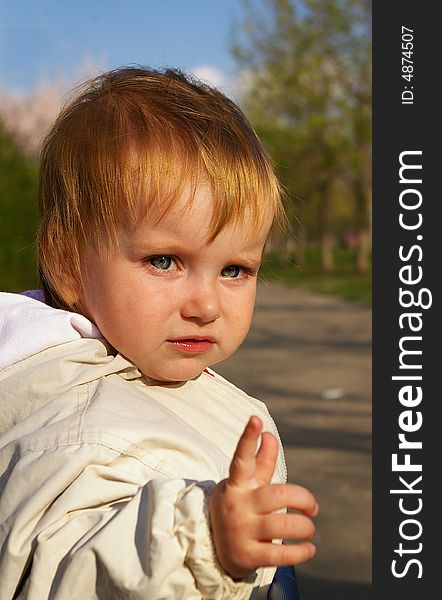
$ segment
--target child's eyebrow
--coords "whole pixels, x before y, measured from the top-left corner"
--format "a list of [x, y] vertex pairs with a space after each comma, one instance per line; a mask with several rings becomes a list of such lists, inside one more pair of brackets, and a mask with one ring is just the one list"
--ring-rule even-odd
[[246, 256], [237, 256], [239, 257], [235, 257], [234, 262], [242, 263], [246, 263], [249, 266], [253, 268], [258, 268], [261, 266], [262, 260], [260, 259], [257, 260]]
[[187, 246], [181, 245], [175, 241], [168, 241], [167, 239], [159, 242], [155, 241], [141, 241], [139, 242], [133, 241], [128, 244], [128, 249], [132, 252], [139, 254], [179, 254], [187, 253]]

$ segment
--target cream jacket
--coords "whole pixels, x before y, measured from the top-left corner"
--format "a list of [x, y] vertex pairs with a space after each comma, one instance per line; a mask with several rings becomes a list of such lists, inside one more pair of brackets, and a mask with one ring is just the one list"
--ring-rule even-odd
[[[250, 581], [233, 581], [218, 564], [211, 540], [207, 507], [213, 485], [227, 476], [231, 457], [249, 416], [255, 413], [263, 419], [266, 429], [278, 434], [265, 406], [210, 371], [182, 385], [160, 385], [147, 381], [132, 363], [113, 351], [97, 331], [72, 324], [72, 314], [52, 309], [37, 301], [9, 294], [0, 294], [0, 327], [4, 346], [0, 340], [3, 368], [0, 372], [0, 600], [63, 600], [258, 599], [265, 598], [275, 569], [260, 569]], [[25, 346], [21, 357], [11, 351], [15, 337], [20, 340], [26, 337], [22, 324], [33, 322], [32, 353]], [[282, 450], [274, 477], [275, 483], [287, 480]], [[51, 343], [50, 329], [58, 318], [56, 344]], [[13, 365], [5, 354], [14, 354]], [[39, 333], [46, 341], [39, 347]]]

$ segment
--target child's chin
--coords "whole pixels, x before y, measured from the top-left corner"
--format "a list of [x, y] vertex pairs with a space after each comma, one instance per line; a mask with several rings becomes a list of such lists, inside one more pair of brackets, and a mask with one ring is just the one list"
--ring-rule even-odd
[[143, 371], [144, 375], [151, 379], [161, 382], [168, 383], [184, 383], [199, 376], [206, 367], [202, 366], [192, 368], [168, 369], [156, 371], [152, 371], [149, 369]]

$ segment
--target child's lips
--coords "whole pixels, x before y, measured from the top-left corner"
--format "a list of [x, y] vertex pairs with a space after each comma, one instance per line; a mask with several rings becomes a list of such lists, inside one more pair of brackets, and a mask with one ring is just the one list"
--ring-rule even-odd
[[203, 353], [211, 349], [215, 345], [216, 341], [212, 336], [191, 336], [187, 337], [167, 340], [168, 342], [174, 346], [178, 350], [185, 353], [192, 354], [198, 354]]

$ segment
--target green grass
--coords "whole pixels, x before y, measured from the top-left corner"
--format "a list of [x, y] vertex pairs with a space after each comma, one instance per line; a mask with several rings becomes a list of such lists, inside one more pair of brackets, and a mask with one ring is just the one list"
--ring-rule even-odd
[[340, 257], [335, 255], [336, 263], [336, 269], [331, 273], [324, 273], [319, 270], [319, 266], [314, 261], [302, 270], [293, 262], [282, 264], [273, 257], [269, 257], [263, 264], [260, 271], [260, 279], [267, 281], [277, 281], [292, 286], [300, 286], [318, 293], [336, 296], [346, 300], [367, 303], [371, 303], [371, 273], [360, 274], [353, 271], [353, 261], [349, 258], [348, 253]]

